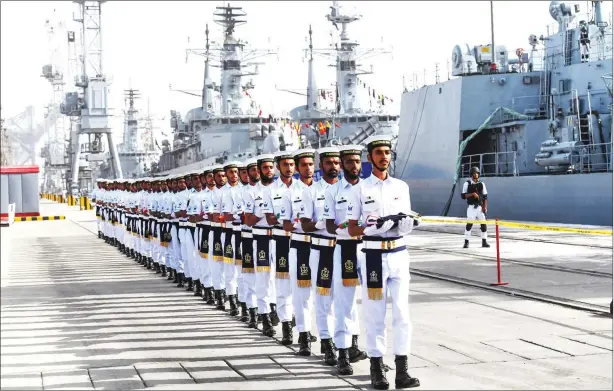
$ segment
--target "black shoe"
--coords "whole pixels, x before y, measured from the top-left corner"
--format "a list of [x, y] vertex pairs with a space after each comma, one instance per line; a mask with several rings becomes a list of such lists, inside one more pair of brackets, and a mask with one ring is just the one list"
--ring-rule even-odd
[[367, 354], [365, 351], [361, 351], [358, 347], [358, 335], [353, 335], [352, 338], [352, 344], [350, 348], [348, 349], [349, 359], [350, 363], [354, 363], [365, 359], [368, 358]]
[[154, 262], [154, 269], [156, 273], [156, 274], [160, 274], [161, 272], [161, 267], [159, 263], [158, 262]]
[[201, 296], [202, 292], [200, 280], [196, 280], [194, 283], [194, 296]]
[[171, 270], [173, 271], [173, 277], [174, 275], [173, 283], [176, 284], [179, 282], [178, 278], [178, 274], [176, 269]]
[[370, 368], [371, 384], [375, 389], [380, 390], [389, 390], [389, 383], [386, 378], [383, 361], [382, 357], [371, 357], [370, 360]]
[[292, 329], [291, 324], [290, 322], [282, 322], [282, 335], [281, 344], [287, 346], [292, 344], [293, 342], [293, 333]]
[[229, 295], [228, 298], [230, 309], [229, 313], [231, 316], [235, 316], [239, 315], [239, 308], [237, 304], [237, 299], [236, 295]]
[[327, 365], [332, 366], [337, 366], [338, 362], [333, 346], [332, 339], [328, 338], [329, 339], [321, 339], [321, 354], [324, 354], [324, 360]]
[[464, 248], [468, 248], [469, 246], [469, 240], [465, 240], [463, 247]]
[[257, 313], [257, 323], [260, 324], [263, 322], [262, 315], [262, 314]]
[[223, 293], [222, 295], [223, 290], [217, 290], [215, 291], [216, 303], [216, 309], [220, 310], [225, 311], [225, 299]]
[[353, 375], [353, 369], [350, 363], [349, 349], [339, 349], [339, 355], [337, 367], [339, 375], [345, 376], [348, 375]]
[[309, 331], [308, 334], [308, 335], [310, 342], [317, 342], [318, 338], [310, 333]]
[[408, 373], [408, 356], [395, 356], [395, 364], [396, 368], [395, 385], [396, 389], [410, 388], [419, 387], [421, 382], [416, 378], [412, 378]]
[[490, 248], [490, 245], [488, 244], [486, 239], [482, 239], [482, 247], [485, 248]]
[[251, 328], [256, 329], [257, 327], [257, 308], [249, 308], [248, 313], [249, 311], [249, 320], [248, 327]]
[[186, 289], [186, 291], [192, 291], [194, 289], [193, 280], [191, 278], [187, 278], [188, 285]]
[[301, 356], [310, 356], [311, 354], [311, 337], [309, 332], [301, 332], [300, 331], [298, 340], [299, 344], [299, 350], [297, 354]]
[[154, 263], [152, 258], [150, 256], [148, 259], [148, 265], [147, 269], [151, 270], [153, 269], [153, 265]]
[[248, 322], [249, 320], [249, 314], [247, 306], [245, 302], [240, 302], [241, 312], [241, 314], [240, 321], [244, 322]]
[[276, 330], [273, 327], [269, 314], [262, 314], [262, 334], [268, 337], [272, 337], [276, 334]]
[[184, 281], [185, 281], [184, 273], [178, 273], [178, 281], [177, 286], [178, 288], [182, 288], [185, 287]]
[[273, 326], [275, 326], [279, 325], [280, 321], [276, 309], [276, 304], [271, 303], [270, 306], [271, 310], [270, 315], [271, 322]]
[[209, 305], [215, 305], [215, 292], [212, 286], [207, 288], [205, 288], [206, 292], [206, 298], [202, 299], [207, 301], [205, 302]]
[[167, 276], [167, 272], [166, 267], [165, 265], [161, 265], [161, 277], [165, 277]]
[[294, 315], [293, 314], [291, 322], [291, 326], [292, 328], [296, 327], [296, 319]]

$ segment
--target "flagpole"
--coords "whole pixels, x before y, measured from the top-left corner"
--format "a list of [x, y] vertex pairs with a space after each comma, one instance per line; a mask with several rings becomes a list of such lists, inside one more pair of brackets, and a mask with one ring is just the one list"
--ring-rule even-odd
[[496, 65], [496, 51], [495, 47], [494, 28], [494, 17], [493, 4], [493, 0], [490, 0], [490, 6], [491, 26], [491, 35], [492, 55], [492, 63]]

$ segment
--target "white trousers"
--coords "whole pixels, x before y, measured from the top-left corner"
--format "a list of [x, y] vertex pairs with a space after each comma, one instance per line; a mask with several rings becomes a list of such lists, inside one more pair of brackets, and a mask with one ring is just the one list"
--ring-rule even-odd
[[198, 241], [200, 237], [199, 232], [199, 228], [195, 227], [193, 235], [192, 231], [188, 230], [188, 234], [189, 238], [188, 243], [189, 245], [188, 252], [190, 267], [190, 275], [194, 282], [200, 280], [201, 274], [201, 264], [202, 264], [199, 252], [198, 251]]
[[[271, 312], [270, 304], [275, 303], [276, 294], [275, 293], [275, 264], [271, 259], [270, 249], [269, 251], [269, 258], [270, 266], [268, 271], [258, 271], [258, 267], [256, 266], [255, 278], [256, 286], [255, 292], [257, 300], [258, 312], [260, 314], [267, 314]], [[254, 237], [253, 260], [257, 266], [258, 252], [258, 248], [256, 239]], [[269, 250], [271, 241], [269, 239]]]
[[[238, 292], [237, 293], [239, 302], [246, 302], [246, 298], [247, 290], [246, 282], [244, 280], [244, 275], [242, 272], [242, 259], [239, 263], [235, 263], [235, 265], [237, 276], [237, 287]], [[242, 258], [243, 252], [242, 239], [239, 242], [239, 251]], [[235, 248], [235, 253], [237, 250]]]
[[[341, 247], [337, 245], [334, 252], [333, 285], [335, 293], [333, 299], [335, 326], [334, 337], [333, 341], [338, 348], [347, 349], [351, 347], [352, 340], [352, 336], [360, 334], [358, 310], [356, 300], [360, 292], [360, 286], [344, 286], [342, 276], [343, 267], [345, 260], [342, 260], [341, 253]], [[362, 257], [364, 254], [361, 250], [362, 246], [360, 243], [357, 247], [357, 264], [362, 263]], [[357, 272], [360, 273], [360, 267]]]
[[409, 268], [410, 261], [408, 252], [404, 250], [398, 252], [382, 254], [382, 266], [383, 298], [379, 300], [373, 300], [369, 299], [367, 286], [368, 276], [366, 261], [361, 268], [363, 285], [362, 300], [367, 343], [367, 352], [369, 357], [383, 357], [386, 353], [387, 342], [386, 337], [386, 324], [387, 296], [389, 291], [391, 297], [392, 305], [393, 355], [409, 355], [412, 330], [408, 301], [410, 277]]
[[[297, 285], [297, 250], [291, 247], [289, 252], [290, 264], [290, 271], [292, 294], [292, 301], [296, 319], [296, 325], [299, 332], [311, 332], [312, 316], [311, 318], [313, 304], [312, 295], [313, 287], [304, 288]], [[311, 270], [312, 276], [317, 271]]]
[[[242, 270], [241, 276], [244, 289], [244, 300], [243, 300], [248, 308], [257, 308], [256, 288], [256, 284], [255, 269], [248, 269], [254, 272], [246, 272]], [[245, 257], [245, 253], [242, 253], [243, 257]], [[254, 258], [252, 256], [252, 262], [254, 262]], [[242, 246], [242, 251], [244, 248], [242, 244]], [[254, 252], [252, 250], [252, 255]]]
[[[331, 339], [331, 330], [333, 330], [333, 324], [332, 307], [334, 294], [335, 294], [333, 285], [331, 285], [330, 295], [326, 296], [320, 295], [315, 291], [314, 300], [316, 317], [316, 324], [318, 329], [319, 335], [321, 339]], [[319, 262], [320, 252], [317, 247], [311, 247], [309, 262], [311, 270], [312, 286], [315, 290], [316, 286]]]
[[[277, 309], [277, 312], [280, 322], [288, 322], [292, 320], [293, 311], [292, 298], [292, 283], [290, 277], [286, 278], [281, 278], [275, 274], [275, 301]], [[276, 242], [274, 238], [270, 242], [270, 252], [272, 261], [271, 262], [276, 265], [277, 256], [276, 251]], [[289, 255], [286, 262], [289, 262]]]
[[[236, 265], [237, 263], [235, 259], [236, 258], [235, 254], [239, 252], [235, 248], [236, 244], [235, 237], [237, 230], [233, 229], [231, 244], [233, 248], [232, 257], [226, 259], [225, 257], [223, 268], [224, 268], [223, 273], [225, 280], [225, 287], [227, 295], [236, 295], [238, 287], [238, 278], [239, 274]], [[240, 233], [240, 229], [238, 232]], [[224, 238], [225, 240], [225, 233]]]
[[176, 226], [172, 223], [171, 232], [171, 242], [169, 243], [169, 247], [171, 250], [170, 256], [171, 254], [171, 267], [176, 270], [177, 274], [183, 272], [183, 264], [181, 260], [180, 248], [178, 236], [178, 230]]
[[[473, 206], [469, 205], [467, 209], [467, 220], [486, 220], [486, 218], [483, 212], [481, 207], [478, 206], [477, 208]], [[470, 240], [471, 236], [471, 230], [465, 230], [465, 240]], [[487, 239], [487, 232], [481, 232], [481, 238], [483, 239]]]

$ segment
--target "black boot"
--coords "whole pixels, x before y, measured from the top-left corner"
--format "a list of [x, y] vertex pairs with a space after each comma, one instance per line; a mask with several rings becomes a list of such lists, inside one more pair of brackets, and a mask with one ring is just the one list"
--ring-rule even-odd
[[321, 354], [324, 354], [324, 360], [326, 364], [330, 366], [334, 366], [338, 364], [338, 362], [333, 346], [332, 339], [329, 338], [325, 339], [321, 339]]
[[485, 248], [490, 248], [490, 245], [488, 244], [486, 239], [482, 239], [482, 247]]
[[354, 363], [363, 360], [367, 358], [367, 356], [366, 352], [362, 351], [358, 348], [358, 335], [353, 335], [352, 338], [352, 344], [350, 348], [348, 349], [349, 353], [349, 359], [351, 363]]
[[229, 314], [232, 316], [236, 316], [239, 315], [239, 310], [238, 308], [236, 295], [230, 295], [228, 296], [230, 308]]
[[370, 360], [370, 369], [371, 383], [373, 387], [378, 390], [389, 390], [389, 383], [386, 378], [384, 370], [384, 366], [382, 357], [371, 357]]
[[132, 258], [132, 254], [130, 248], [126, 247], [125, 252], [126, 257], [131, 258]]
[[408, 373], [408, 356], [395, 356], [395, 364], [396, 368], [395, 385], [396, 389], [410, 388], [419, 387], [421, 382], [416, 378], [412, 378]]
[[339, 349], [339, 357], [337, 367], [339, 375], [352, 375], [353, 373], [353, 369], [350, 363], [349, 349]]
[[276, 304], [272, 303], [270, 305], [271, 310], [270, 315], [271, 322], [273, 326], [275, 326], [279, 325], [280, 321], [279, 317], [276, 310]]
[[311, 337], [309, 332], [301, 332], [300, 331], [298, 340], [299, 344], [299, 348], [298, 355], [303, 356], [310, 356], [311, 354]]
[[167, 275], [167, 270], [165, 265], [161, 265], [161, 277], [166, 277]]
[[194, 283], [194, 296], [201, 296], [202, 294], [201, 285], [200, 280], [196, 280]]
[[178, 273], [178, 282], [177, 286], [178, 288], [182, 288], [185, 287], [184, 281], [185, 281], [184, 273]]
[[154, 262], [154, 267], [156, 274], [161, 274], [161, 267], [159, 263], [158, 262]]
[[241, 302], [240, 304], [241, 308], [241, 316], [240, 321], [244, 322], [248, 322], [249, 320], [249, 314], [247, 306], [245, 302]]
[[149, 269], [149, 270], [153, 269], [153, 260], [152, 258], [148, 258], [148, 264], [147, 269]]
[[208, 305], [215, 305], [215, 298], [214, 291], [213, 287], [208, 287], [206, 288], [205, 289], [205, 295], [206, 297], [202, 299], [205, 300]]
[[291, 324], [290, 322], [282, 322], [282, 335], [281, 344], [287, 346], [292, 344], [293, 342], [293, 333], [292, 329]]
[[262, 314], [262, 334], [268, 337], [272, 337], [276, 334], [276, 330], [273, 327], [269, 314]]
[[100, 231], [98, 231], [98, 238], [101, 239], [102, 237], [102, 232]]
[[192, 278], [187, 278], [188, 285], [186, 289], [186, 291], [192, 291], [194, 287]]
[[172, 269], [172, 273], [174, 278], [172, 282], [173, 283], [178, 283], [178, 274], [176, 270], [177, 269]]
[[216, 308], [219, 310], [225, 311], [225, 298], [223, 293], [225, 293], [224, 290], [217, 290], [216, 293], [216, 300], [217, 298]]
[[256, 329], [257, 327], [257, 308], [249, 308], [248, 313], [249, 311], [249, 320], [248, 327], [251, 328]]
[[257, 323], [260, 324], [263, 322], [262, 318], [262, 314], [257, 313]]
[[469, 246], [469, 240], [465, 240], [464, 243], [463, 248], [468, 248]]

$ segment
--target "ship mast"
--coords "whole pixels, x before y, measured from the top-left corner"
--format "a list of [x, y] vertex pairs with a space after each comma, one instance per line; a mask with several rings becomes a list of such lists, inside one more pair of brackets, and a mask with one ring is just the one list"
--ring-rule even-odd
[[309, 29], [309, 49], [308, 70], [307, 93], [307, 111], [311, 112], [319, 110], [317, 91], [317, 85], [315, 80], [315, 76], [313, 66], [313, 49], [312, 34], [313, 32], [310, 24]]
[[205, 37], [206, 35], [205, 59], [204, 76], [202, 98], [202, 107], [203, 111], [208, 113], [212, 111], [212, 98], [210, 88], [211, 90], [209, 71], [209, 56], [210, 52], [209, 33], [208, 24], [206, 24]]

